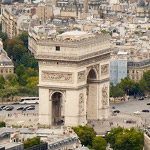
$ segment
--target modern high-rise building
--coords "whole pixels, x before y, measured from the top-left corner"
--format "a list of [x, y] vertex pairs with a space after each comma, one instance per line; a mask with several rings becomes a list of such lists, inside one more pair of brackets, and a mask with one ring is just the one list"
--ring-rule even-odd
[[127, 52], [118, 52], [117, 56], [115, 58], [111, 58], [110, 63], [110, 82], [114, 83], [112, 84], [115, 85], [121, 81], [121, 79], [127, 77]]

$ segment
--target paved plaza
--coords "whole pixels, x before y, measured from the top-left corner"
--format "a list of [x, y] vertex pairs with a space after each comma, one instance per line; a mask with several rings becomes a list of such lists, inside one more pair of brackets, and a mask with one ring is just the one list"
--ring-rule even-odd
[[[111, 128], [117, 127], [119, 126], [127, 128], [129, 128], [133, 126], [135, 127], [139, 127], [144, 128], [145, 126], [149, 126], [150, 122], [150, 113], [147, 113], [141, 112], [144, 109], [150, 110], [150, 105], [147, 105], [148, 102], [150, 102], [150, 99], [146, 99], [142, 101], [132, 99], [127, 102], [115, 103], [111, 103], [110, 106], [110, 118], [107, 120], [91, 121], [87, 124], [90, 126], [94, 127], [98, 134], [102, 135], [111, 130]], [[8, 112], [4, 110], [2, 111], [0, 111], [0, 120], [6, 121], [7, 125], [12, 125], [31, 126], [37, 126], [38, 122], [38, 104], [35, 105], [35, 110], [26, 111], [26, 112], [19, 111], [15, 110], [22, 105], [14, 105], [14, 107], [15, 107], [13, 111], [8, 111]], [[120, 110], [120, 113], [114, 116], [112, 112], [115, 110]], [[134, 112], [136, 111], [140, 111], [141, 113], [140, 115], [135, 115]], [[115, 109], [111, 109], [114, 105]], [[130, 121], [130, 123], [125, 123], [128, 121]]]

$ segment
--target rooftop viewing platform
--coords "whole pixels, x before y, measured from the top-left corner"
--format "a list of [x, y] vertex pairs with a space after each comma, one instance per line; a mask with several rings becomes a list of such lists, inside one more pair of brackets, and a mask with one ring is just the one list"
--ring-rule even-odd
[[110, 53], [110, 38], [109, 34], [98, 34], [90, 33], [82, 31], [70, 31], [60, 34], [56, 33], [56, 31], [51, 28], [33, 27], [35, 28], [30, 28], [29, 35], [29, 47], [30, 51], [34, 54], [37, 59], [43, 58], [52, 59], [61, 59], [78, 60], [85, 59], [90, 57], [97, 56], [98, 56], [105, 53]]

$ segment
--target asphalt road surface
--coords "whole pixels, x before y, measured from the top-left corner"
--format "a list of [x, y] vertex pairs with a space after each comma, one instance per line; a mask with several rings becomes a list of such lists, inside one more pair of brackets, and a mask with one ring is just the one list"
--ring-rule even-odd
[[[147, 103], [150, 103], [150, 99], [148, 98], [143, 99], [145, 100], [138, 100], [138, 98], [136, 99], [132, 99], [126, 102], [116, 103], [114, 103], [110, 104], [111, 111], [118, 110], [120, 110], [121, 113], [134, 114], [135, 111], [140, 111], [140, 115], [138, 115], [146, 119], [147, 124], [150, 124], [150, 112], [142, 112], [142, 110], [146, 110], [145, 109], [150, 111], [150, 105], [147, 105]], [[115, 109], [112, 109], [113, 106], [115, 106]]]

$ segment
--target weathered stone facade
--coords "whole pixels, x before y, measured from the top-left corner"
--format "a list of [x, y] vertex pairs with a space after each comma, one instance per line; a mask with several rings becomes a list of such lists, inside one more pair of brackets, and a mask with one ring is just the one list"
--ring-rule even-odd
[[68, 32], [58, 35], [54, 38], [49, 38], [41, 39], [40, 35], [35, 35], [30, 28], [29, 37], [29, 48], [34, 54], [39, 63], [39, 97], [40, 101], [39, 106], [39, 124], [51, 125], [61, 123], [59, 122], [64, 122], [64, 125], [69, 126], [85, 125], [89, 119], [90, 120], [105, 119], [109, 117], [109, 70], [110, 50], [109, 35], [98, 35], [90, 34], [85, 32], [77, 31]]

